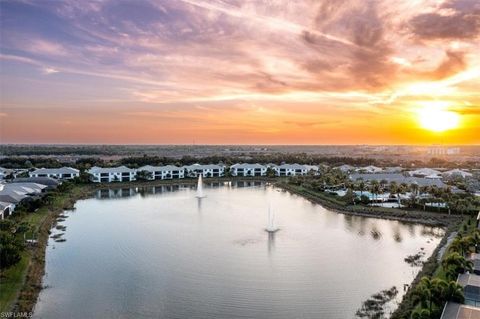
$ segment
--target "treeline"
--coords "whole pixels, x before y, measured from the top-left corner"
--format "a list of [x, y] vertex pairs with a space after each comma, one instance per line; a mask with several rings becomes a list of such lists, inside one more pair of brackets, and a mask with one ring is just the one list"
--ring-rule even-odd
[[75, 163], [65, 162], [55, 158], [38, 156], [19, 156], [5, 157], [0, 159], [0, 167], [11, 168], [31, 168], [36, 167], [55, 168], [63, 166], [73, 166], [81, 169], [96, 166], [109, 167], [123, 165], [133, 168], [137, 168], [146, 165], [190, 165], [196, 163], [204, 164], [219, 163], [230, 165], [237, 163], [259, 163], [266, 164], [271, 163], [275, 164], [290, 163], [295, 163], [309, 165], [319, 165], [324, 164], [330, 166], [337, 166], [345, 164], [355, 166], [363, 166], [374, 165], [380, 167], [384, 167], [401, 166], [406, 168], [419, 167], [464, 168], [474, 168], [480, 165], [480, 163], [467, 162], [460, 165], [441, 159], [434, 158], [426, 162], [416, 161], [402, 162], [394, 160], [383, 160], [361, 157], [348, 157], [344, 156], [334, 157], [303, 153], [273, 153], [275, 154], [233, 155], [215, 155], [198, 157], [196, 156], [184, 156], [180, 158], [152, 155], [131, 156], [122, 158], [117, 160], [105, 160], [100, 157], [95, 156], [78, 159]]

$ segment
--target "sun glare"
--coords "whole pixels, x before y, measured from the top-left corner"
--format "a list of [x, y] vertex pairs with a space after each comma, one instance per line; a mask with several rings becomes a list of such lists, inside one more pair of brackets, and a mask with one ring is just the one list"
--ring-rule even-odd
[[452, 129], [458, 127], [460, 119], [458, 113], [451, 111], [447, 109], [448, 104], [439, 102], [431, 102], [425, 105], [420, 109], [418, 111], [419, 120], [421, 126], [425, 129], [436, 132], [441, 132]]

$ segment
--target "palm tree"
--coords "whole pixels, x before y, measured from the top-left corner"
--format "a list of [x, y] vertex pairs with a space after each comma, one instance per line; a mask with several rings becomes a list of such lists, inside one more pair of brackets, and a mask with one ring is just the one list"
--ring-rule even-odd
[[454, 279], [459, 273], [464, 272], [468, 270], [473, 270], [473, 265], [472, 261], [468, 260], [457, 252], [453, 252], [448, 255], [442, 262], [442, 266], [447, 274], [447, 278]]
[[366, 190], [366, 186], [365, 182], [361, 179], [358, 185], [358, 189], [360, 192], [360, 197], [363, 196], [363, 192]]
[[431, 317], [430, 311], [427, 309], [419, 308], [414, 311], [413, 311], [411, 315], [411, 319], [430, 319]]
[[431, 314], [432, 313], [433, 303], [433, 297], [432, 299], [434, 287], [432, 281], [430, 277], [422, 277], [414, 292], [414, 294], [418, 299], [423, 309], [424, 308], [428, 308], [428, 312]]
[[443, 299], [447, 301], [452, 301], [460, 303], [464, 303], [464, 290], [462, 286], [458, 284], [454, 281], [449, 281], [445, 287], [443, 291]]
[[374, 179], [371, 183], [370, 187], [369, 189], [373, 196], [376, 202], [377, 198], [378, 194], [379, 194], [381, 189], [380, 186], [379, 182], [375, 180]]
[[475, 240], [472, 236], [468, 236], [462, 237], [464, 236], [458, 235], [452, 242], [449, 249], [452, 251], [460, 253], [463, 257], [469, 251], [470, 247], [475, 245]]

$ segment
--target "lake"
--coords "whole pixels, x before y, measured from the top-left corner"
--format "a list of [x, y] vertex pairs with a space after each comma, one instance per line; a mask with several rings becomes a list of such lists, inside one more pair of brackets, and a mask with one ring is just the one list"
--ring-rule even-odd
[[[49, 241], [46, 256], [45, 289], [41, 291], [34, 314], [34, 318], [322, 318], [335, 319], [354, 318], [356, 311], [371, 294], [396, 286], [399, 291], [398, 302], [404, 292], [404, 284], [409, 284], [421, 268], [406, 264], [404, 258], [422, 251], [429, 257], [444, 235], [443, 229], [395, 221], [345, 215], [330, 211], [301, 197], [260, 182], [228, 182], [205, 185], [206, 198], [197, 199], [191, 186], [168, 186], [99, 190], [94, 197], [76, 202], [74, 211], [66, 211], [64, 242]], [[265, 232], [269, 204], [275, 213], [276, 224], [281, 229], [273, 235]], [[54, 229], [52, 235], [64, 232]]]

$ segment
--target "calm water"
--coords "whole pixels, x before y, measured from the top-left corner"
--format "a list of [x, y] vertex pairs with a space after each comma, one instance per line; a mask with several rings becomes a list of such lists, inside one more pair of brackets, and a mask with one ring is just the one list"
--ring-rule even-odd
[[[395, 286], [403, 293], [403, 284], [410, 283], [419, 269], [404, 262], [404, 257], [417, 253], [422, 247], [429, 257], [444, 233], [441, 229], [371, 218], [353, 217], [331, 212], [300, 197], [262, 184], [222, 185], [204, 187], [207, 197], [200, 201], [195, 198], [195, 191], [186, 187], [159, 187], [138, 192], [134, 189], [98, 192], [97, 197], [77, 202], [75, 211], [67, 212], [65, 242], [55, 242], [51, 238], [47, 251], [45, 288], [41, 293], [35, 311], [35, 318], [329, 318], [352, 318], [363, 301], [373, 293]], [[281, 230], [270, 237], [265, 230], [269, 202], [276, 213], [276, 221]]]

